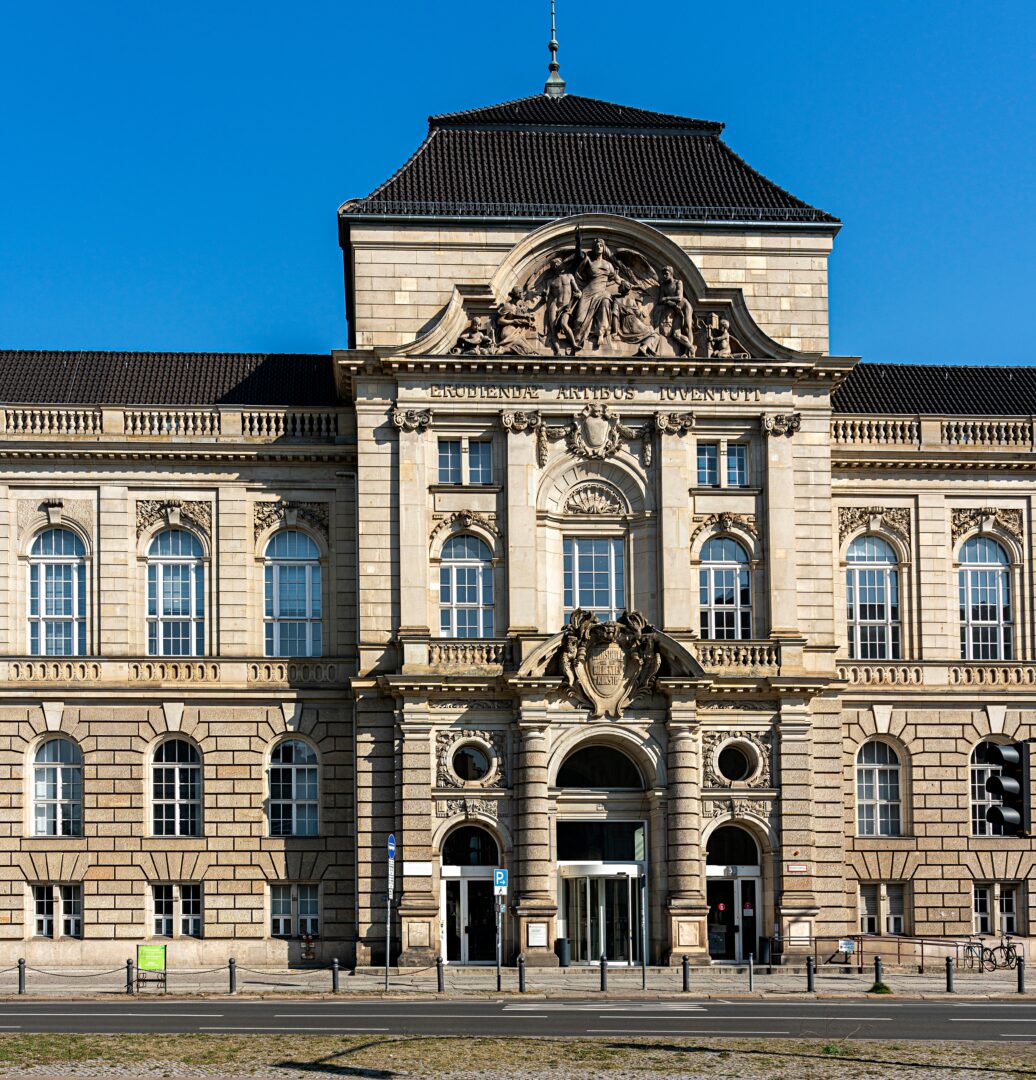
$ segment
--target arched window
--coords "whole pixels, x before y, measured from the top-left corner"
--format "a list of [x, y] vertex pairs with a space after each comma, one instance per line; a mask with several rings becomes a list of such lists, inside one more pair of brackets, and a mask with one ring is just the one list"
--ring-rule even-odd
[[321, 570], [317, 545], [309, 536], [299, 530], [284, 530], [277, 533], [269, 540], [265, 550], [265, 655], [278, 657], [293, 656], [321, 656], [322, 650]]
[[269, 808], [271, 836], [316, 836], [318, 831], [318, 762], [314, 750], [303, 740], [284, 740], [275, 747], [271, 756], [269, 775]]
[[858, 836], [900, 836], [902, 831], [901, 810], [900, 762], [896, 751], [887, 743], [872, 739], [861, 746], [858, 753], [856, 768], [857, 822]]
[[758, 845], [750, 833], [737, 825], [724, 825], [714, 831], [709, 837], [706, 850], [706, 864], [724, 866], [757, 866], [760, 861]]
[[494, 867], [499, 866], [498, 846], [492, 836], [483, 829], [473, 826], [462, 826], [449, 834], [443, 846], [441, 859], [442, 865], [451, 866]]
[[977, 836], [1002, 836], [1006, 834], [1003, 825], [988, 821], [986, 817], [987, 809], [1004, 804], [1002, 799], [986, 790], [986, 781], [991, 777], [999, 775], [1002, 771], [997, 758], [994, 762], [991, 752], [992, 742], [987, 740], [977, 744], [972, 752], [970, 765], [971, 819], [971, 834]]
[[705, 543], [701, 552], [701, 566], [699, 574], [700, 608], [700, 634], [703, 639], [749, 639], [752, 635], [751, 589], [749, 559], [744, 549], [736, 540], [726, 537], [715, 537]]
[[67, 738], [53, 738], [45, 741], [37, 748], [34, 758], [34, 836], [82, 836], [82, 755], [78, 746]]
[[147, 581], [147, 608], [148, 654], [152, 656], [201, 656], [204, 652], [204, 575], [201, 544], [193, 534], [183, 529], [168, 529], [159, 533], [152, 541], [148, 550]]
[[85, 549], [83, 543], [75, 533], [66, 528], [47, 528], [36, 537], [30, 549], [29, 563], [29, 651], [31, 655], [61, 656], [84, 655], [86, 651], [86, 592]]
[[158, 836], [201, 836], [202, 783], [201, 760], [198, 750], [186, 740], [171, 739], [161, 743], [155, 750], [152, 765], [152, 807], [153, 835]]
[[970, 539], [963, 546], [960, 553], [959, 592], [961, 658], [967, 660], [1011, 660], [1013, 656], [1010, 560], [1003, 547], [991, 538], [979, 536]]
[[495, 632], [493, 571], [491, 550], [481, 539], [471, 535], [459, 535], [448, 539], [442, 550], [440, 570], [440, 633], [443, 638], [492, 638]]
[[848, 640], [850, 658], [864, 660], [893, 660], [901, 658], [899, 579], [895, 552], [887, 542], [877, 537], [868, 535], [855, 538], [848, 548], [846, 578]]
[[591, 745], [577, 750], [564, 761], [557, 775], [557, 787], [564, 788], [630, 789], [642, 790], [645, 785], [639, 771], [630, 758], [620, 751], [609, 746]]

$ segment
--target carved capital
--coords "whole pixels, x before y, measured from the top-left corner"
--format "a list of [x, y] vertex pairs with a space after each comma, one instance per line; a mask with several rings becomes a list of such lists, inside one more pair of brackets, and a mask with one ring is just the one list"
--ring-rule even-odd
[[410, 409], [397, 408], [393, 408], [391, 415], [393, 424], [397, 429], [407, 432], [423, 432], [432, 425], [432, 414], [430, 410]]
[[762, 424], [764, 433], [769, 436], [786, 436], [790, 437], [800, 430], [801, 424], [801, 415], [797, 413], [775, 413], [763, 415]]
[[696, 422], [693, 412], [685, 412], [683, 413], [657, 413], [655, 417], [656, 427], [660, 433], [681, 436], [692, 430]]
[[839, 507], [838, 512], [840, 545], [855, 532], [864, 529], [874, 532], [886, 531], [896, 534], [904, 543], [909, 543], [910, 533], [910, 514], [907, 508], [872, 506], [868, 507]]

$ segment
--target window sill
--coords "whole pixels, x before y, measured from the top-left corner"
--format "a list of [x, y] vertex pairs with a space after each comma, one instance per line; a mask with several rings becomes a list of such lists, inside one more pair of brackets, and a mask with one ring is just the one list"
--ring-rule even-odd
[[468, 493], [476, 491], [498, 494], [503, 492], [503, 485], [495, 482], [487, 484], [464, 483], [447, 483], [437, 482], [428, 486], [431, 493], [444, 493], [459, 492]]

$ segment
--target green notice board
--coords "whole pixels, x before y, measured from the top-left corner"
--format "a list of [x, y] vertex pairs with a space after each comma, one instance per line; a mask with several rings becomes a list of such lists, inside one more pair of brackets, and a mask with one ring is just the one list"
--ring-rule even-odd
[[166, 945], [137, 945], [137, 971], [143, 971], [166, 972]]

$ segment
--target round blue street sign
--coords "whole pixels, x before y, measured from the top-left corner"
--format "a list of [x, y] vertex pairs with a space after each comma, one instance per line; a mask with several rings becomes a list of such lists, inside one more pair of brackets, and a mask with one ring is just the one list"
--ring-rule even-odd
[[388, 856], [391, 860], [395, 857], [396, 845], [394, 834], [390, 834], [388, 838]]

